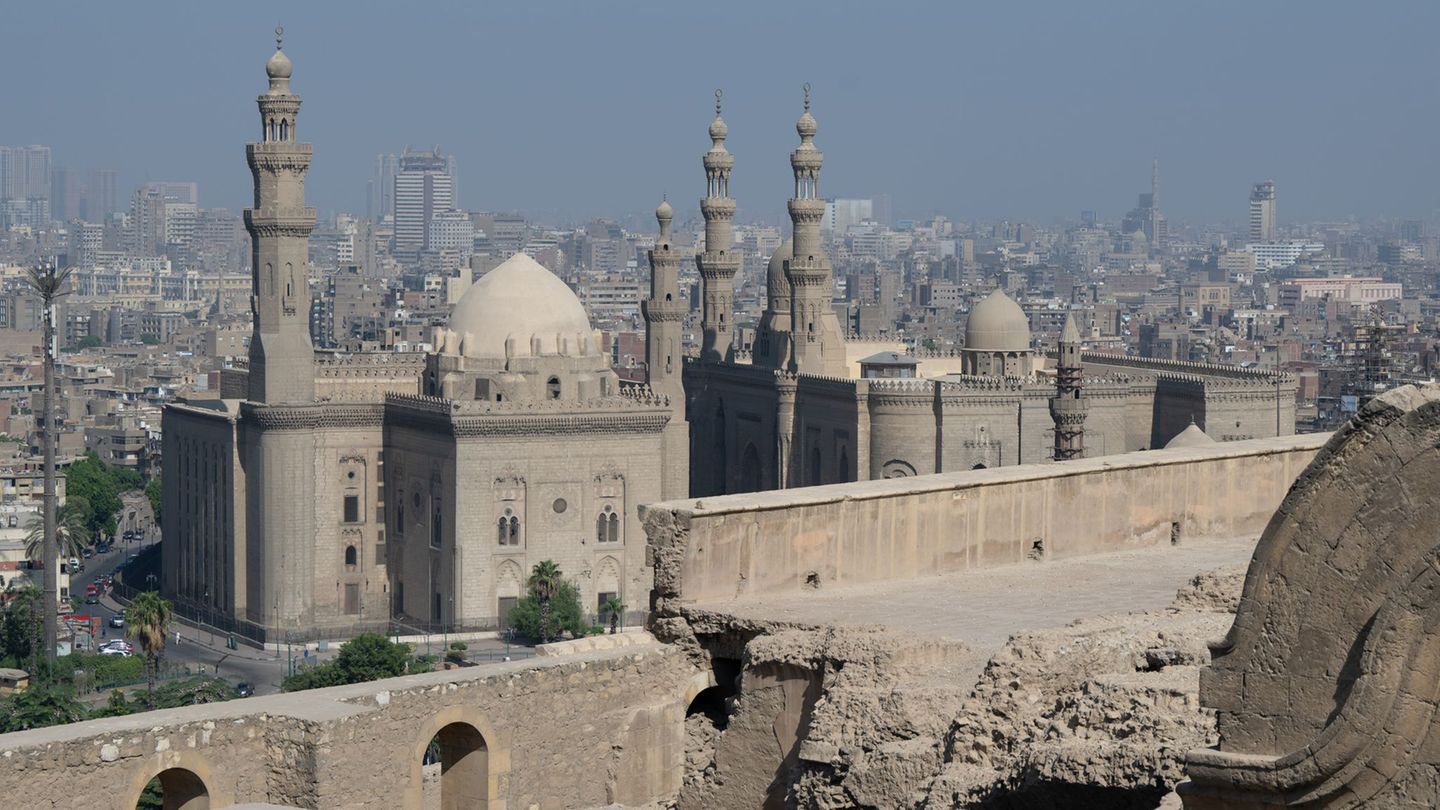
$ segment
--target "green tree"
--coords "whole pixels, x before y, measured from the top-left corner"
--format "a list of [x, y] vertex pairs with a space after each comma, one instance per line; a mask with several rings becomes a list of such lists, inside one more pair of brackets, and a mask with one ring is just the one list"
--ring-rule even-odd
[[626, 609], [626, 605], [616, 596], [611, 596], [601, 607], [601, 614], [608, 614], [610, 634], [616, 634], [618, 631], [619, 622]]
[[75, 461], [65, 469], [67, 501], [78, 497], [84, 499], [89, 508], [85, 516], [92, 535], [113, 535], [117, 525], [115, 515], [124, 507], [119, 495], [124, 492], [141, 489], [143, 485], [142, 477], [135, 471], [105, 464], [93, 451], [88, 451], [84, 457]]
[[9, 600], [0, 616], [0, 652], [3, 656], [5, 666], [19, 667], [29, 658], [30, 674], [36, 675], [36, 659], [39, 648], [40, 629], [43, 618], [42, 602], [43, 596], [41, 590], [32, 584], [14, 588], [13, 581], [6, 589]]
[[285, 679], [281, 686], [284, 692], [363, 682], [429, 670], [429, 665], [423, 665], [413, 658], [413, 652], [409, 645], [390, 641], [387, 637], [374, 633], [363, 633], [345, 643], [334, 660], [305, 669]]
[[87, 349], [100, 347], [103, 343], [99, 337], [91, 335], [87, 335], [80, 338], [74, 345], [75, 349]]
[[112, 689], [109, 693], [106, 705], [96, 709], [92, 709], [89, 715], [91, 719], [131, 715], [135, 710], [127, 700], [124, 693], [118, 689]]
[[85, 718], [85, 710], [68, 687], [42, 682], [33, 682], [27, 689], [13, 694], [0, 705], [0, 732], [6, 733], [76, 722]]
[[166, 634], [173, 618], [171, 603], [152, 591], [139, 593], [132, 601], [127, 611], [126, 622], [146, 660], [148, 708], [155, 709], [155, 687], [158, 674], [158, 663], [165, 646]]
[[[542, 642], [554, 639], [567, 632], [574, 636], [583, 635], [586, 627], [580, 603], [578, 589], [572, 582], [562, 581], [549, 601], [549, 615], [542, 618], [540, 597], [533, 591], [519, 601], [508, 616], [508, 623], [522, 636]], [[544, 630], [548, 623], [549, 631]]]
[[202, 675], [168, 682], [157, 689], [155, 699], [157, 708], [169, 708], [225, 701], [235, 696], [229, 682], [217, 677]]
[[161, 479], [156, 477], [146, 484], [144, 491], [151, 505], [155, 521], [158, 525], [161, 521], [162, 511], [162, 486]]
[[[79, 496], [67, 498], [67, 502], [56, 510], [56, 535], [58, 556], [62, 560], [80, 556], [84, 547], [91, 545], [92, 536], [86, 522], [86, 516], [89, 506], [85, 499]], [[37, 514], [29, 520], [25, 542], [25, 552], [27, 559], [48, 565], [53, 562], [43, 560], [44, 528], [42, 516]]]
[[529, 589], [538, 601], [541, 633], [541, 642], [548, 641], [552, 638], [550, 620], [551, 602], [564, 581], [560, 568], [554, 561], [547, 559], [535, 565], [528, 581]]

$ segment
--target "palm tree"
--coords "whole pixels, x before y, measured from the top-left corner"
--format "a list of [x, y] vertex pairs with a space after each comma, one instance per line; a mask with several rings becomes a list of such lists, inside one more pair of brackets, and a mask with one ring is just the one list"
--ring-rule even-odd
[[[58, 509], [56, 516], [56, 551], [59, 559], [81, 556], [82, 549], [90, 544], [91, 538], [87, 524], [86, 513], [88, 509], [82, 498], [76, 496]], [[36, 516], [31, 519], [25, 541], [25, 553], [28, 560], [43, 560], [45, 541], [43, 520]], [[52, 561], [44, 560], [43, 565], [51, 565]]]
[[164, 649], [167, 632], [173, 616], [171, 604], [153, 591], [145, 591], [136, 596], [131, 603], [126, 614], [127, 625], [146, 659], [148, 684], [148, 708], [155, 709], [155, 686], [158, 673], [158, 660]]
[[541, 624], [542, 642], [548, 642], [551, 637], [549, 620], [550, 616], [551, 600], [563, 582], [561, 570], [555, 562], [547, 559], [535, 565], [528, 581], [529, 586], [539, 602]]
[[611, 596], [601, 607], [602, 613], [607, 613], [609, 617], [610, 634], [617, 634], [620, 618], [626, 609], [626, 605], [620, 600], [618, 596]]

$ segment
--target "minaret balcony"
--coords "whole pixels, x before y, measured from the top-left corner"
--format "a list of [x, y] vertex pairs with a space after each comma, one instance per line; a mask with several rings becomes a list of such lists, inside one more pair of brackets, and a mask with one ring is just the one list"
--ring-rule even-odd
[[688, 306], [686, 302], [681, 300], [668, 301], [653, 298], [642, 301], [642, 312], [647, 322], [676, 322], [683, 321], [688, 311]]

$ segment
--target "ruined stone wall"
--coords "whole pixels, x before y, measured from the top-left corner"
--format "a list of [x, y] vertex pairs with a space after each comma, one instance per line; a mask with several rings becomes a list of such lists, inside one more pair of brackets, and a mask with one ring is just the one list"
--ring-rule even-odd
[[1311, 435], [1226, 443], [1212, 447], [1151, 451], [1055, 464], [1043, 464], [662, 503], [642, 507], [642, 517], [656, 561], [656, 599], [694, 602], [789, 591], [831, 584], [897, 580], [1019, 562], [1033, 555], [1059, 558], [1209, 537], [1257, 535], [1294, 481], [1328, 436]]
[[23, 798], [26, 808], [133, 808], [144, 784], [164, 770], [178, 768], [199, 778], [213, 808], [249, 802], [313, 808], [419, 809], [422, 805], [422, 756], [433, 735], [453, 723], [465, 724], [483, 737], [483, 752], [465, 762], [473, 791], [455, 806], [500, 808], [638, 806], [672, 799], [679, 791], [684, 755], [683, 717], [697, 670], [677, 649], [649, 646], [417, 675], [362, 684], [112, 718], [0, 736], [0, 794]]

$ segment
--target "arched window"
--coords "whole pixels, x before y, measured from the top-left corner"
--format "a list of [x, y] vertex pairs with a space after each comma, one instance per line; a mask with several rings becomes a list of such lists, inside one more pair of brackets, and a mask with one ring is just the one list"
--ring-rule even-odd
[[279, 125], [279, 140], [283, 142], [287, 140], [289, 132], [288, 121], [282, 118]]
[[608, 543], [619, 543], [619, 515], [613, 512], [609, 515], [608, 522]]
[[561, 393], [561, 385], [558, 377], [551, 377], [547, 382], [547, 395], [549, 399], [556, 400], [560, 399]]
[[345, 550], [344, 555], [344, 563], [347, 569], [353, 569], [357, 564], [358, 555], [355, 545], [348, 545]]
[[596, 526], [596, 543], [602, 543], [606, 542], [607, 525], [607, 514], [610, 510], [609, 505], [597, 515]]
[[849, 462], [847, 449], [842, 448], [839, 455], [837, 463], [837, 481], [844, 482], [849, 480]]
[[511, 508], [506, 507], [498, 522], [498, 544], [502, 546], [519, 546], [520, 521]]
[[822, 462], [820, 449], [816, 447], [811, 450], [811, 462], [810, 479], [809, 483], [812, 485], [818, 485], [822, 483]]

